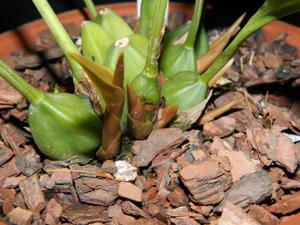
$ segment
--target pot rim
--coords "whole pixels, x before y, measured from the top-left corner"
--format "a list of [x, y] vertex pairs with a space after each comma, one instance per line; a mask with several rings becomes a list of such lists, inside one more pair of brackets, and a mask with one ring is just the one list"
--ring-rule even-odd
[[[38, 19], [31, 22], [26, 23], [12, 30], [7, 31], [1, 34], [0, 35], [0, 58], [5, 58], [9, 56], [14, 52], [29, 52], [32, 47], [40, 37], [39, 38], [39, 33], [47, 29], [46, 25], [42, 19]], [[275, 21], [262, 28], [262, 29], [267, 41], [270, 41], [276, 37], [284, 31], [288, 33], [288, 36], [286, 40], [288, 44], [295, 46], [298, 50], [298, 55], [300, 58], [300, 28], [296, 26], [283, 22], [279, 21]], [[88, 11], [85, 9], [82, 11], [76, 9], [68, 11], [57, 14], [59, 18], [63, 24], [69, 24], [73, 23], [79, 27], [84, 20], [89, 18]], [[136, 16], [136, 2], [127, 2], [123, 3], [106, 4], [97, 6], [97, 11], [105, 8], [109, 8], [115, 11], [122, 16]], [[191, 15], [193, 10], [194, 5], [189, 3], [175, 2], [170, 2], [170, 12], [179, 11], [183, 12], [188, 15]]]

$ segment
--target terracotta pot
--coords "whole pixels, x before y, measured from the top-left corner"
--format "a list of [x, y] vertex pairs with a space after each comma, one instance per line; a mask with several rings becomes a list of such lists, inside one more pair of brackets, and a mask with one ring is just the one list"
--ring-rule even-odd
[[[39, 33], [47, 28], [45, 24], [42, 20], [37, 20], [32, 22], [25, 24], [13, 30], [4, 33], [0, 35], [0, 58], [5, 58], [15, 51], [28, 51], [33, 44], [39, 39]], [[298, 54], [300, 57], [300, 28], [294, 26], [280, 21], [276, 21], [268, 25], [263, 28], [263, 31], [268, 41], [269, 41], [278, 36], [281, 32], [285, 31], [289, 34], [287, 40], [288, 43], [298, 48]], [[136, 15], [136, 5], [133, 1], [129, 3], [124, 3], [114, 4], [99, 6], [98, 9], [105, 8], [110, 8], [115, 11], [122, 16], [132, 16]], [[64, 24], [73, 23], [80, 26], [81, 22], [89, 16], [86, 11], [82, 12], [78, 10], [73, 10], [64, 13], [58, 14], [60, 19]], [[176, 11], [180, 11], [184, 12], [188, 15], [192, 15], [193, 6], [192, 4], [178, 3], [170, 3], [170, 12]]]

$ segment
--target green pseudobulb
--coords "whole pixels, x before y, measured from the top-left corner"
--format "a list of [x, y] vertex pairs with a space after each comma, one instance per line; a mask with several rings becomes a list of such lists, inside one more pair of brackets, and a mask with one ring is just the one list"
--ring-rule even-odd
[[104, 66], [109, 69], [113, 72], [115, 71], [118, 59], [122, 53], [124, 56], [124, 88], [126, 89], [128, 83], [132, 81], [139, 73], [141, 73], [144, 67], [147, 54], [148, 43], [148, 39], [141, 35], [137, 34], [133, 34], [116, 41], [109, 48], [106, 55], [104, 62]]
[[182, 72], [175, 75], [162, 86], [161, 93], [163, 97], [164, 97], [166, 101], [166, 105], [177, 106], [178, 108], [178, 112], [183, 112], [198, 105], [207, 97], [208, 85], [201, 81], [200, 77], [197, 73], [191, 72]]
[[104, 29], [98, 24], [94, 22], [90, 21], [86, 21], [82, 23], [81, 28], [81, 34], [82, 52], [85, 57], [87, 57], [97, 63], [102, 65], [104, 63], [104, 59], [108, 48], [113, 42], [113, 38], [107, 33], [105, 29]]
[[72, 94], [64, 93], [44, 93], [30, 85], [14, 71], [7, 66], [4, 62], [0, 61], [0, 76], [13, 86], [18, 91], [30, 102], [29, 112], [28, 116], [30, 129], [34, 140], [41, 152], [42, 152], [51, 159], [62, 160], [73, 158], [85, 159], [92, 158], [99, 147], [101, 143], [102, 125], [101, 119], [97, 116], [88, 100]]
[[124, 21], [122, 17], [121, 17], [110, 9], [105, 8], [105, 9], [100, 11], [98, 16], [94, 19], [94, 22], [98, 23], [112, 38], [113, 36], [113, 40], [117, 40], [129, 35], [133, 34], [133, 32], [129, 25]]
[[30, 104], [28, 119], [31, 131], [34, 141], [42, 152], [51, 159], [62, 160], [74, 157], [77, 157], [81, 159], [89, 158], [93, 158], [101, 143], [102, 122], [94, 111], [88, 100], [68, 93], [45, 93], [43, 99], [36, 105]]
[[204, 4], [204, 0], [196, 0], [193, 16], [191, 24], [184, 25], [180, 27], [167, 37], [165, 43], [163, 53], [160, 59], [160, 68], [164, 76], [167, 80], [171, 78], [181, 72], [188, 71], [192, 72], [196, 72], [197, 66], [197, 58], [195, 46], [196, 46], [197, 33], [199, 29], [200, 21], [202, 13], [202, 9]]

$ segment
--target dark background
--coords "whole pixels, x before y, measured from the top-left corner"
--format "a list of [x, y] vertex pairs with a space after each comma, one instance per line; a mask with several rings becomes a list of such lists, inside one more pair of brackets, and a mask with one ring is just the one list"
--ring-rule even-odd
[[[40, 18], [40, 17], [31, 0], [0, 0], [0, 33], [13, 28], [24, 23]], [[228, 24], [234, 20], [237, 16], [244, 12], [249, 12], [248, 15], [250, 15], [262, 4], [263, 0], [209, 0], [210, 3], [215, 6], [214, 14], [208, 16], [210, 17], [207, 21], [213, 21], [214, 24], [223, 25]], [[82, 0], [49, 0], [50, 4], [57, 13], [68, 10], [73, 9], [81, 9], [84, 5]], [[284, 19], [286, 21], [294, 24], [300, 26], [300, 14], [297, 14]], [[97, 4], [103, 4], [120, 2], [124, 2], [129, 0], [93, 0]], [[193, 2], [195, 1], [189, 0], [181, 2]]]

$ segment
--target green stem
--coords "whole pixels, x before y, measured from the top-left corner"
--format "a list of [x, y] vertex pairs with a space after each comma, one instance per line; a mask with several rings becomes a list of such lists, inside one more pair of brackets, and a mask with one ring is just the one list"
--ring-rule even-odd
[[94, 5], [93, 0], [84, 0], [85, 3], [92, 17], [92, 20], [94, 20], [98, 14], [98, 13], [96, 9], [95, 4]]
[[[79, 54], [79, 51], [68, 34], [59, 20], [52, 9], [47, 0], [33, 0], [33, 2], [48, 26], [58, 44], [63, 51], [65, 55], [70, 52]], [[75, 79], [76, 81], [80, 81], [81, 78], [83, 74], [83, 70], [81, 66], [74, 60], [66, 55], [66, 57], [69, 63]]]
[[300, 0], [290, 0], [286, 1], [278, 0], [265, 0], [264, 4], [260, 7], [258, 11], [253, 15], [247, 23], [230, 44], [223, 52], [207, 70], [202, 74], [200, 78], [204, 83], [208, 83], [217, 73], [230, 59], [234, 54], [241, 44], [253, 33], [260, 28], [269, 23], [284, 16], [286, 16], [296, 12], [300, 11]]
[[11, 85], [29, 101], [30, 103], [35, 105], [38, 104], [43, 97], [43, 93], [29, 84], [21, 77], [7, 65], [2, 61], [0, 59], [0, 76], [4, 79]]
[[157, 76], [158, 72], [158, 55], [160, 51], [161, 32], [164, 24], [164, 20], [166, 8], [168, 0], [155, 0], [155, 10], [153, 22], [151, 27], [151, 31], [149, 39], [149, 43], [148, 52], [144, 69], [144, 74], [147, 76], [152, 78]]
[[203, 8], [204, 2], [204, 0], [196, 0], [191, 26], [189, 31], [188, 36], [184, 44], [186, 48], [193, 48], [195, 43], [196, 38], [198, 29], [200, 22]]

